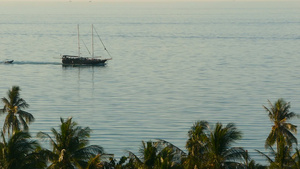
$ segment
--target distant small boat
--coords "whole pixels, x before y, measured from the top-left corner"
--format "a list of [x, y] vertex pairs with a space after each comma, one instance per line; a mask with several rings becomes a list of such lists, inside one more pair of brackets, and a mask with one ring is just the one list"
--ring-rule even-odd
[[13, 63], [14, 60], [8, 60], [4, 61], [5, 64], [9, 64]]
[[[111, 58], [96, 58], [94, 55], [94, 47], [93, 32], [94, 28], [92, 24], [92, 50], [91, 57], [84, 57], [80, 56], [80, 48], [79, 31], [79, 25], [77, 26], [78, 32], [78, 56], [72, 55], [62, 55], [62, 64], [65, 65], [105, 65], [106, 61], [113, 59]], [[104, 48], [109, 55], [110, 55], [103, 43], [98, 34], [98, 37], [100, 40]]]

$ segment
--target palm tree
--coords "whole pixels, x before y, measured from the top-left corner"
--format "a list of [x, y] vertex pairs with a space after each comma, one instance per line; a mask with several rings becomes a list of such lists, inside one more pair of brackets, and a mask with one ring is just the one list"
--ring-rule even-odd
[[134, 159], [124, 156], [122, 156], [117, 163], [115, 161], [115, 165], [113, 167], [116, 169], [134, 169], [136, 168], [134, 163]]
[[100, 161], [100, 154], [96, 155], [95, 157], [91, 157], [87, 164], [87, 167], [84, 169], [100, 169], [101, 168]]
[[22, 130], [27, 131], [28, 129], [28, 124], [29, 124], [34, 121], [34, 119], [33, 115], [23, 110], [24, 109], [29, 107], [29, 104], [25, 103], [27, 102], [21, 98], [20, 97], [20, 90], [19, 86], [13, 86], [12, 89], [7, 92], [7, 94], [8, 98], [2, 97], [2, 102], [4, 103], [4, 107], [0, 111], [2, 114], [7, 113], [3, 127], [3, 131], [5, 134], [6, 130], [8, 131], [8, 135], [15, 133], [14, 132]]
[[296, 148], [295, 151], [294, 156], [293, 154], [292, 158], [294, 162], [294, 165], [292, 167], [293, 169], [297, 169], [300, 168], [300, 152], [298, 148]]
[[206, 146], [208, 141], [207, 133], [206, 133], [208, 129], [207, 127], [209, 127], [209, 123], [206, 121], [198, 121], [190, 128], [192, 129], [188, 131], [188, 135], [189, 139], [188, 139], [186, 144], [186, 148], [188, 151], [188, 155], [184, 162], [185, 167], [189, 169], [199, 168], [203, 168], [204, 166], [205, 158], [204, 154], [206, 150]]
[[[274, 104], [274, 105], [269, 101], [270, 108], [263, 106], [264, 108], [267, 112], [270, 119], [273, 124], [271, 131], [265, 142], [265, 146], [268, 147], [269, 145], [272, 146], [276, 143], [278, 152], [280, 151], [279, 148], [280, 148], [279, 143], [282, 141], [284, 141], [287, 145], [292, 146], [293, 142], [297, 144], [297, 139], [294, 135], [297, 131], [297, 126], [294, 125], [290, 123], [287, 122], [298, 116], [298, 115], [294, 113], [289, 111], [290, 107], [290, 103], [285, 102], [284, 99], [278, 99]], [[280, 138], [284, 139], [284, 140], [280, 140]]]
[[233, 123], [228, 123], [224, 129], [221, 123], [217, 123], [214, 130], [210, 133], [208, 138], [209, 138], [207, 149], [208, 159], [208, 161], [212, 167], [218, 169], [223, 168], [230, 165], [235, 164], [234, 160], [238, 160], [242, 159], [244, 151], [242, 148], [238, 147], [231, 147], [232, 143], [233, 143], [238, 140], [241, 139], [241, 132], [237, 130], [237, 129]]
[[38, 143], [37, 142], [30, 139], [31, 137], [28, 132], [24, 132], [20, 131], [19, 132], [15, 132], [10, 139], [6, 142], [3, 131], [1, 133], [3, 142], [0, 143], [0, 168], [11, 169], [29, 169], [27, 168], [36, 169], [45, 168], [46, 166], [46, 159]]
[[174, 159], [176, 155], [173, 148], [169, 146], [163, 148], [157, 156], [155, 169], [172, 169], [179, 168], [180, 166], [178, 162], [177, 164], [174, 160]]
[[[104, 152], [103, 148], [97, 145], [88, 145], [88, 139], [91, 131], [89, 127], [82, 128], [72, 121], [72, 118], [70, 118], [65, 121], [61, 117], [60, 131], [55, 130], [57, 129], [52, 128], [52, 133], [54, 137], [53, 139], [49, 134], [40, 131], [37, 135], [38, 137], [50, 140], [51, 145], [53, 149], [51, 152], [49, 150], [49, 159], [51, 163], [49, 167], [50, 169], [54, 169], [58, 168], [62, 169], [87, 168], [89, 160], [99, 154], [103, 154]], [[94, 159], [97, 160], [97, 158]]]
[[[257, 150], [256, 151], [258, 152], [267, 159], [270, 164], [271, 165], [267, 168], [274, 169], [282, 169], [293, 168], [291, 167], [297, 165], [290, 154], [291, 152], [291, 147], [287, 145], [286, 145], [284, 141], [281, 141], [278, 146], [279, 146], [277, 153], [270, 144], [268, 147], [268, 148], [270, 151], [271, 157]], [[283, 137], [282, 135], [281, 137]], [[272, 159], [273, 158], [275, 159]]]
[[140, 153], [140, 157], [136, 156], [133, 152], [129, 152], [129, 158], [134, 161], [132, 162], [134, 163], [136, 168], [141, 169], [173, 169], [182, 168], [180, 164], [182, 156], [186, 155], [185, 154], [184, 152], [174, 145], [169, 142], [166, 141], [161, 139], [157, 139], [159, 140], [155, 142], [150, 141], [146, 142], [142, 141], [142, 145], [139, 151]]
[[142, 146], [139, 151], [141, 156], [140, 157], [140, 158], [133, 153], [129, 151], [129, 158], [133, 159], [135, 164], [136, 168], [141, 169], [149, 169], [154, 168], [155, 162], [156, 160], [157, 148], [155, 144], [155, 142], [150, 141], [146, 142], [142, 141]]
[[221, 123], [217, 123], [215, 127], [211, 131], [208, 121], [197, 121], [194, 125], [189, 132], [189, 138], [187, 142], [187, 147], [189, 154], [185, 163], [186, 168], [201, 168], [220, 169], [225, 168], [231, 166], [237, 166], [240, 164], [235, 162], [237, 160], [242, 160], [245, 152], [242, 148], [238, 147], [231, 147], [233, 143], [241, 138], [241, 132], [237, 130], [237, 129], [233, 123], [229, 123], [224, 128]]
[[186, 158], [187, 154], [182, 150], [178, 147], [171, 143], [167, 141], [162, 139], [158, 139], [157, 144], [158, 149], [159, 153], [157, 155], [156, 169], [179, 169], [183, 168], [182, 161]]
[[[116, 169], [122, 169], [126, 167], [124, 165], [125, 163], [128, 159], [128, 157], [124, 156], [123, 156], [118, 160], [120, 161], [116, 163], [114, 160], [114, 167]], [[113, 160], [115, 159], [111, 159]]]
[[268, 168], [265, 166], [261, 166], [263, 165], [258, 164], [252, 159], [251, 159], [249, 154], [247, 150], [246, 150], [244, 154], [243, 155], [244, 164], [243, 164], [240, 166], [244, 169], [264, 169]]

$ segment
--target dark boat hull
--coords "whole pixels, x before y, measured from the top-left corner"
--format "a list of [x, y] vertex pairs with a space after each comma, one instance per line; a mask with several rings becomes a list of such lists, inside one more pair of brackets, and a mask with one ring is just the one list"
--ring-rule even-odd
[[67, 55], [63, 55], [62, 58], [62, 64], [65, 65], [104, 65], [107, 60], [110, 60], [108, 59], [100, 59], [94, 58], [82, 57]]
[[5, 64], [9, 64], [13, 63], [14, 60], [8, 60], [4, 61]]

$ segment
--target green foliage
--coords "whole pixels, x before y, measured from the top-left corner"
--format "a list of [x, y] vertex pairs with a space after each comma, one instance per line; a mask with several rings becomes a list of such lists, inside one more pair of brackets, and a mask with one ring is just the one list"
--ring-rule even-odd
[[[269, 166], [270, 169], [276, 169], [295, 168], [299, 168], [299, 162], [298, 164], [299, 155], [296, 148], [296, 153], [292, 156], [291, 156], [293, 144], [297, 144], [297, 139], [294, 135], [297, 131], [297, 126], [290, 123], [288, 121], [300, 116], [289, 111], [290, 107], [290, 103], [285, 102], [284, 99], [279, 99], [273, 104], [269, 101], [270, 108], [263, 106], [266, 111], [267, 112], [271, 122], [273, 123], [270, 134], [268, 136], [265, 142], [265, 148], [270, 151], [270, 155], [267, 155], [257, 150], [257, 151], [267, 159], [270, 165]], [[273, 149], [275, 143], [277, 151]]]
[[88, 164], [90, 159], [95, 157], [95, 156], [104, 152], [102, 147], [96, 145], [92, 145], [88, 146], [88, 138], [90, 135], [91, 130], [87, 126], [86, 128], [82, 128], [72, 121], [72, 118], [70, 118], [65, 121], [61, 117], [60, 131], [55, 130], [57, 129], [52, 128], [52, 133], [54, 136], [54, 138], [47, 134], [48, 133], [40, 132], [36, 135], [41, 138], [46, 138], [50, 140], [52, 147], [52, 151], [48, 151], [49, 155], [49, 160], [51, 161], [51, 165], [48, 167], [54, 169], [59, 168], [61, 169], [84, 168], [92, 164]]
[[218, 169], [235, 166], [240, 165], [234, 161], [238, 160], [242, 160], [245, 152], [242, 148], [238, 147], [231, 147], [233, 143], [241, 138], [241, 132], [237, 129], [233, 123], [229, 123], [224, 128], [221, 123], [217, 123], [214, 128], [210, 129], [209, 123], [206, 121], [197, 121], [188, 133], [189, 138], [187, 142], [186, 147], [189, 152], [187, 157], [184, 162], [185, 168], [189, 169], [196, 168], [203, 168]]
[[[279, 99], [273, 104], [269, 101], [270, 108], [263, 106], [273, 124], [271, 131], [265, 142], [265, 147], [269, 150], [271, 155], [269, 156], [257, 150], [257, 151], [268, 160], [270, 166], [264, 166], [257, 164], [250, 157], [247, 151], [240, 147], [232, 147], [235, 142], [241, 139], [242, 134], [232, 122], [224, 126], [220, 122], [211, 127], [207, 121], [197, 121], [188, 132], [188, 138], [186, 145], [187, 154], [176, 146], [164, 140], [150, 141], [146, 142], [142, 141], [142, 145], [139, 151], [139, 155], [129, 152], [128, 158], [124, 156], [117, 162], [109, 154], [109, 161], [102, 160], [105, 155], [102, 147], [95, 145], [88, 145], [91, 131], [89, 127], [82, 128], [70, 118], [65, 120], [61, 118], [61, 124], [58, 131], [54, 128], [51, 129], [53, 137], [46, 133], [40, 132], [36, 135], [40, 138], [50, 140], [52, 150], [43, 150], [36, 141], [32, 140], [28, 132], [28, 125], [35, 120], [33, 115], [25, 111], [29, 106], [26, 101], [20, 98], [20, 87], [14, 86], [7, 93], [7, 98], [4, 97], [1, 99], [4, 104], [3, 109], [0, 109], [0, 113], [6, 114], [2, 134], [2, 142], [0, 142], [0, 169], [40, 169], [44, 168], [55, 169], [184, 169], [228, 169], [232, 168], [239, 169], [300, 169], [300, 152], [298, 148], [293, 151], [293, 144], [297, 145], [297, 139], [294, 135], [297, 131], [297, 126], [290, 123], [288, 121], [300, 116], [290, 111], [290, 103], [285, 102], [283, 99]], [[5, 132], [8, 132], [8, 142], [6, 141]], [[276, 151], [272, 148], [276, 144]]]
[[[271, 131], [265, 142], [266, 147], [268, 147], [268, 145], [272, 146], [276, 143], [279, 148], [279, 142], [284, 141], [288, 146], [292, 146], [293, 143], [297, 144], [297, 139], [293, 134], [297, 133], [297, 126], [294, 125], [290, 123], [287, 122], [297, 117], [298, 115], [294, 113], [289, 111], [290, 107], [290, 103], [285, 102], [284, 99], [278, 99], [273, 105], [269, 100], [269, 104], [270, 108], [263, 106], [264, 108], [267, 112], [270, 119], [273, 124]], [[280, 138], [284, 139], [285, 140], [280, 140]]]
[[[115, 169], [134, 169], [136, 168], [134, 164], [134, 160], [131, 158], [124, 156], [122, 156], [119, 161], [120, 162], [115, 163], [114, 161], [113, 164], [114, 164], [113, 167]], [[112, 160], [114, 160], [113, 158]]]
[[6, 142], [3, 132], [2, 133], [2, 141], [4, 141], [0, 143], [0, 168], [7, 169], [36, 169], [45, 168], [46, 166], [46, 159], [38, 143], [37, 142], [30, 139], [31, 137], [28, 132], [23, 132], [19, 131], [21, 132], [15, 132], [10, 139]]
[[296, 148], [295, 151], [294, 155], [292, 157], [294, 164], [292, 167], [292, 169], [299, 169], [300, 167], [300, 152], [298, 148]]
[[96, 155], [95, 157], [91, 157], [87, 164], [87, 167], [84, 169], [100, 169], [101, 168], [100, 159], [100, 154]]
[[[295, 163], [294, 162], [290, 154], [291, 151], [289, 146], [285, 145], [284, 142], [281, 142], [278, 149], [276, 149], [280, 151], [278, 152], [276, 152], [270, 145], [268, 148], [270, 152], [271, 155], [269, 156], [259, 151], [258, 151], [261, 155], [265, 156], [268, 161], [270, 165], [269, 168], [272, 169], [282, 169], [291, 168], [292, 165], [293, 167]], [[273, 158], [275, 159], [272, 159]]]
[[[297, 139], [294, 135], [297, 131], [297, 126], [290, 123], [288, 121], [293, 119], [299, 116], [299, 115], [289, 111], [290, 107], [290, 103], [285, 102], [284, 99], [279, 99], [273, 104], [269, 101], [270, 108], [263, 106], [266, 111], [267, 112], [271, 122], [273, 123], [270, 134], [268, 136], [265, 142], [265, 148], [269, 150], [271, 155], [269, 156], [257, 150], [261, 154], [267, 159], [270, 164], [269, 168], [273, 169], [277, 169], [292, 168], [298, 165], [297, 162], [297, 154], [293, 157], [291, 156], [293, 144], [297, 144]], [[277, 152], [272, 147], [276, 142], [276, 146]]]
[[170, 143], [164, 140], [159, 140], [155, 142], [150, 141], [146, 142], [142, 141], [142, 145], [139, 152], [140, 156], [140, 157], [131, 152], [129, 152], [129, 159], [131, 160], [130, 163], [132, 163], [136, 169], [175, 169], [184, 168], [181, 164], [181, 159], [185, 154], [184, 152], [177, 147]]
[[27, 125], [34, 121], [34, 119], [33, 115], [23, 110], [24, 109], [29, 107], [29, 105], [26, 101], [21, 98], [20, 97], [20, 93], [21, 89], [17, 86], [13, 86], [12, 89], [7, 92], [7, 98], [3, 97], [1, 101], [5, 104], [4, 105], [3, 109], [0, 110], [3, 114], [7, 113], [3, 127], [3, 130], [4, 134], [7, 130], [9, 136], [12, 133], [22, 130], [27, 131], [29, 127]]

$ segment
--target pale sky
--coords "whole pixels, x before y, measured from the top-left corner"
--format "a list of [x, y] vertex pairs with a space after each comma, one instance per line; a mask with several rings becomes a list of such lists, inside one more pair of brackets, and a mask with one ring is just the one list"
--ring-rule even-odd
[[68, 1], [77, 2], [81, 1], [82, 2], [86, 1], [87, 2], [91, 1], [94, 2], [174, 2], [178, 1], [183, 2], [194, 1], [231, 1], [262, 1], [260, 2], [269, 1], [300, 1], [300, 0], [0, 0], [0, 2], [7, 1], [30, 1], [45, 2], [49, 1], [49, 2], [53, 1], [68, 2]]

